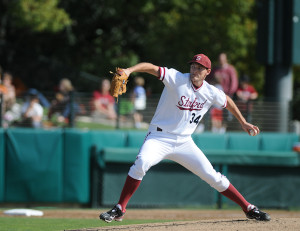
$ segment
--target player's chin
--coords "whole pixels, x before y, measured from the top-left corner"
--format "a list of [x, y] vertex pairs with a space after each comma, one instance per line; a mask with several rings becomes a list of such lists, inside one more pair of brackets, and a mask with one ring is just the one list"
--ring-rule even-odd
[[198, 81], [194, 81], [194, 83], [192, 80], [193, 85], [198, 88], [201, 87], [202, 83]]
[[195, 85], [199, 84], [199, 80], [197, 80], [197, 79], [192, 77], [191, 80], [191, 82]]

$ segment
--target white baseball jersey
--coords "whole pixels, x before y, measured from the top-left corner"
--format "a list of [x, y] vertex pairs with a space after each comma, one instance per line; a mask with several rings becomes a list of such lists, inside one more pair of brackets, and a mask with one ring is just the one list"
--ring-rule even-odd
[[159, 127], [165, 131], [178, 135], [191, 135], [195, 130], [198, 124], [212, 105], [215, 104], [225, 108], [227, 104], [226, 96], [224, 92], [211, 85], [204, 81], [202, 85], [198, 88], [193, 85], [190, 79], [190, 73], [182, 73], [174, 69], [169, 69], [165, 67], [160, 67], [160, 76], [157, 78], [164, 82], [165, 86], [158, 104], [156, 111], [152, 120], [151, 124]]

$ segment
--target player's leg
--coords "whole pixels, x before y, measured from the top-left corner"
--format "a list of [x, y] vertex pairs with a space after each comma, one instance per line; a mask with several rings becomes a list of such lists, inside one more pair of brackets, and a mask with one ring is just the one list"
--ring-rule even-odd
[[261, 211], [256, 207], [250, 204], [238, 191], [229, 181], [227, 178], [220, 173], [215, 171], [215, 170], [207, 158], [194, 142], [191, 138], [189, 141], [184, 143], [177, 148], [176, 149], [174, 154], [168, 156], [168, 158], [173, 160], [177, 162], [198, 176], [209, 184], [219, 192], [239, 205], [250, 219], [265, 220], [270, 220], [270, 216], [267, 214]]
[[139, 186], [143, 178], [148, 170], [153, 166], [160, 162], [167, 154], [173, 150], [173, 145], [168, 143], [171, 141], [163, 138], [158, 138], [155, 133], [148, 133], [137, 157], [135, 162], [131, 167], [122, 190], [118, 204], [111, 210], [105, 213], [100, 214], [100, 219], [110, 223], [112, 220], [121, 221], [125, 213], [128, 202]]
[[264, 221], [270, 221], [271, 219], [270, 215], [260, 210], [254, 205], [251, 204], [245, 200], [245, 199], [239, 192], [231, 183], [228, 188], [225, 191], [221, 192], [220, 193], [233, 201], [239, 205], [243, 210], [247, 217], [247, 218], [252, 219], [254, 219]]
[[173, 147], [169, 142], [172, 142], [168, 139], [166, 140], [161, 138], [157, 138], [156, 134], [151, 133], [148, 137], [145, 142], [142, 146], [138, 155], [134, 163], [131, 167], [128, 174], [126, 181], [121, 194], [119, 202], [125, 212], [125, 210], [128, 202], [131, 197], [139, 185], [146, 173], [150, 168], [158, 163], [163, 160], [166, 155], [172, 151]]
[[141, 180], [137, 180], [133, 178], [128, 175], [127, 177], [120, 196], [119, 202], [110, 210], [106, 212], [100, 214], [99, 218], [107, 222], [110, 222], [114, 220], [117, 221], [122, 221], [125, 213], [127, 204], [131, 197], [137, 189], [139, 186], [141, 182]]
[[215, 170], [207, 158], [199, 148], [198, 148], [191, 138], [187, 141], [177, 146], [174, 153], [168, 155], [166, 158], [170, 159], [180, 164], [184, 167], [198, 176], [218, 191], [220, 192], [225, 190], [229, 187], [230, 183], [228, 179], [220, 173], [215, 171]]

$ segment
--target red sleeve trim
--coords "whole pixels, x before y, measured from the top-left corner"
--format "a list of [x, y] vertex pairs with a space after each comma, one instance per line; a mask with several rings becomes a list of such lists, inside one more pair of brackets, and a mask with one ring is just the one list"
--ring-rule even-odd
[[161, 67], [159, 67], [159, 76], [156, 77], [160, 80], [161, 76]]
[[164, 66], [163, 68], [163, 72], [162, 81], [163, 81], [165, 77], [165, 71], [166, 73], [165, 68]]
[[165, 67], [159, 67], [159, 75], [158, 79], [162, 81], [164, 80], [165, 76]]

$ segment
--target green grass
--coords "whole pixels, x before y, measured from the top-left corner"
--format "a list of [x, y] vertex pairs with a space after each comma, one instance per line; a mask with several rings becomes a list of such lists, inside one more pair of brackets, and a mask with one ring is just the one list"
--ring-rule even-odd
[[139, 224], [161, 222], [167, 222], [172, 220], [125, 220], [121, 222], [116, 222], [106, 223], [97, 219], [83, 219], [51, 218], [47, 218], [25, 217], [0, 217], [0, 230], [3, 231], [42, 231], [40, 230], [47, 231], [54, 231], [87, 228], [92, 228], [109, 226], [124, 225]]
[[[113, 126], [102, 124], [91, 122], [85, 122], [77, 121], [75, 125], [75, 128], [81, 129], [96, 130], [116, 130], [116, 128], [117, 127]], [[122, 128], [118, 130], [129, 130], [144, 131], [142, 130], [147, 131], [147, 129], [143, 129], [129, 128]]]
[[90, 122], [83, 122], [77, 121], [75, 127], [80, 129], [81, 128], [92, 130], [114, 130], [117, 129], [113, 126], [96, 123]]

